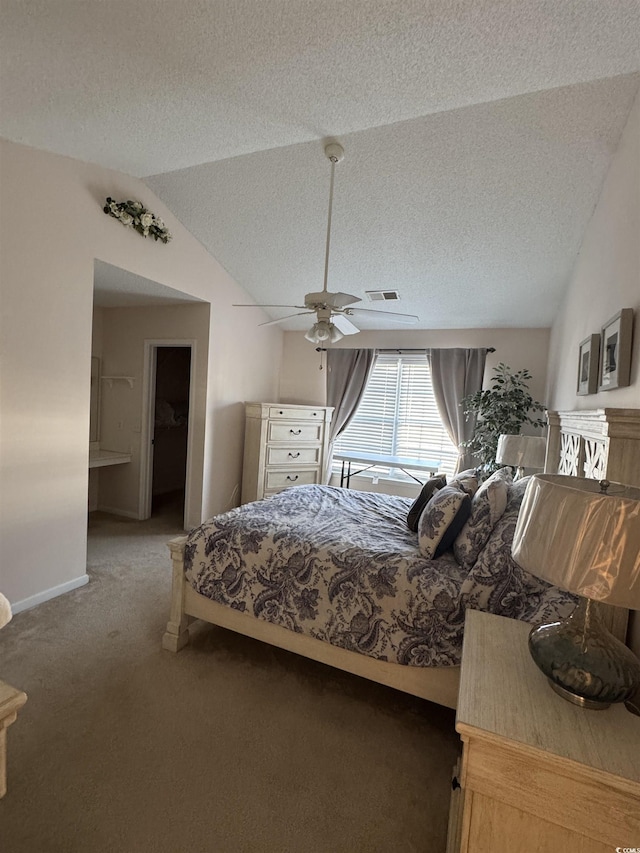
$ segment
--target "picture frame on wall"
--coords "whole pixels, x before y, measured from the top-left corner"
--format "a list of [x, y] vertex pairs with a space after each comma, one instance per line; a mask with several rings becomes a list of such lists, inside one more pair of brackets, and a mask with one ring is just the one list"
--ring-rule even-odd
[[596, 393], [598, 385], [599, 355], [600, 347], [600, 334], [593, 334], [581, 341], [579, 347], [577, 395], [586, 395]]
[[630, 385], [631, 350], [633, 327], [633, 309], [625, 308], [612, 317], [602, 328], [600, 346], [600, 364], [599, 391], [605, 391]]

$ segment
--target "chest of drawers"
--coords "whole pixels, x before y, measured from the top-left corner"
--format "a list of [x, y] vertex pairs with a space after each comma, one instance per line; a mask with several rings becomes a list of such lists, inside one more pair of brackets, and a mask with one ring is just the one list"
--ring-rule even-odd
[[242, 490], [242, 503], [258, 500], [294, 485], [314, 484], [323, 482], [323, 473], [326, 460], [332, 408], [290, 404], [266, 403], [245, 403], [245, 436]]

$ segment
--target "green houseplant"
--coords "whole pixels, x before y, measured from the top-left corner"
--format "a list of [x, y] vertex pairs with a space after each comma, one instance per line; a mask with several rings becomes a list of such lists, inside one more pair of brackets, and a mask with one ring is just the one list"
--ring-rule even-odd
[[490, 474], [499, 467], [495, 461], [498, 439], [501, 434], [519, 434], [523, 424], [528, 424], [536, 428], [543, 428], [546, 422], [539, 417], [532, 416], [532, 413], [545, 411], [545, 406], [534, 400], [529, 392], [527, 381], [532, 378], [528, 370], [523, 369], [513, 373], [508, 365], [501, 363], [494, 368], [494, 375], [490, 387], [467, 396], [462, 401], [463, 411], [468, 420], [471, 415], [477, 415], [477, 421], [473, 437], [462, 445], [476, 456], [484, 473]]

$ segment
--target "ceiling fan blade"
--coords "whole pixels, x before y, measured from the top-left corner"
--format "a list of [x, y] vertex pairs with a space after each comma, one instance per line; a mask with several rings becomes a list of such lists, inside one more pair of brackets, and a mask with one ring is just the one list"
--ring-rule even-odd
[[312, 311], [303, 311], [292, 315], [288, 315], [284, 317], [269, 321], [258, 324], [258, 325], [263, 327], [277, 324], [285, 321], [294, 317], [308, 315], [316, 313]]
[[263, 308], [292, 308], [305, 309], [306, 306], [295, 305], [271, 304], [233, 304], [232, 307], [240, 307]]
[[337, 308], [342, 308], [361, 301], [360, 297], [341, 292], [329, 293], [328, 296], [330, 297], [329, 304]]
[[331, 321], [343, 335], [349, 335], [357, 333], [360, 331], [344, 314], [336, 314], [332, 316]]
[[325, 305], [334, 308], [342, 308], [354, 303], [362, 301], [359, 297], [345, 293], [340, 292], [334, 293], [325, 290], [317, 292], [312, 292], [305, 295], [305, 304], [307, 307]]
[[413, 324], [419, 322], [419, 317], [415, 315], [365, 309], [357, 308], [348, 308], [344, 310], [346, 314], [356, 316], [375, 315], [380, 318], [385, 318], [393, 320], [400, 323], [409, 324]]

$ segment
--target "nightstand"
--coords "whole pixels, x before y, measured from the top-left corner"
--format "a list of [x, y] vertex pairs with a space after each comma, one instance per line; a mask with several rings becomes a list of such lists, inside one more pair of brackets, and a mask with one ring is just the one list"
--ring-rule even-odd
[[4, 796], [6, 792], [6, 755], [7, 733], [6, 729], [16, 720], [17, 713], [27, 700], [27, 696], [24, 692], [12, 687], [4, 682], [0, 681], [0, 798]]
[[640, 719], [620, 704], [603, 711], [588, 711], [572, 705], [553, 692], [529, 655], [527, 641], [530, 625], [470, 609], [466, 616], [456, 728], [464, 742], [459, 790], [454, 787], [447, 853], [555, 853], [564, 850], [580, 853], [611, 853], [618, 847], [640, 847]]

